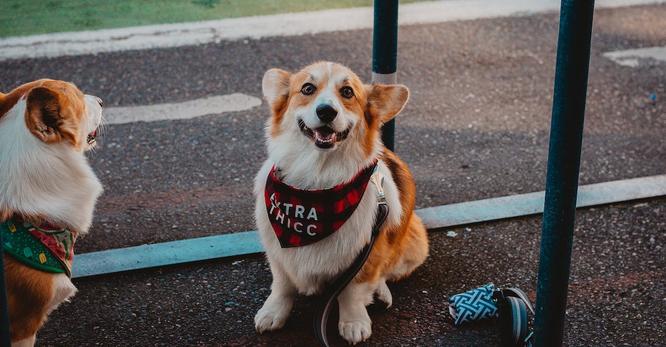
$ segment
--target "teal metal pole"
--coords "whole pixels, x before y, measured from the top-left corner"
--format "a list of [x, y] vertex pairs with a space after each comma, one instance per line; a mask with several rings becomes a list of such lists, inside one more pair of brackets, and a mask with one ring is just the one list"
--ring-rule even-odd
[[2, 236], [0, 232], [0, 346], [10, 346], [11, 342], [10, 335], [10, 325], [8, 313], [8, 304], [6, 292], [6, 285], [4, 273], [4, 251], [2, 251], [3, 244], [2, 240]]
[[[393, 84], [397, 83], [397, 64], [398, 14], [399, 0], [374, 0], [374, 9], [373, 41], [372, 60], [372, 83]], [[385, 123], [382, 129], [382, 140], [387, 148], [394, 151], [395, 120]]]
[[535, 346], [562, 346], [574, 226], [587, 86], [594, 4], [594, 0], [562, 0], [560, 18], [549, 149], [538, 280], [535, 331]]

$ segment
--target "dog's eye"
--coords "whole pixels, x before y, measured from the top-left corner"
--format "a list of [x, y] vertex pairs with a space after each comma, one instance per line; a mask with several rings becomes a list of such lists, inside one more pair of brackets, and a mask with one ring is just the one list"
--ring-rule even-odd
[[313, 84], [309, 83], [305, 83], [302, 87], [301, 89], [301, 93], [305, 95], [310, 95], [314, 93], [316, 89], [316, 88]]
[[354, 95], [353, 89], [351, 87], [345, 86], [340, 89], [340, 92], [342, 96], [348, 99], [353, 97]]

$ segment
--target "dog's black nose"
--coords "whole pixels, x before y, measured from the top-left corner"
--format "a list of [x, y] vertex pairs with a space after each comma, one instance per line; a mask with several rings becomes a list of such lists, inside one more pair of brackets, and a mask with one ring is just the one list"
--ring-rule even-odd
[[318, 117], [321, 121], [325, 123], [329, 123], [333, 121], [337, 115], [337, 110], [336, 110], [331, 106], [327, 104], [320, 104], [316, 109], [316, 113]]

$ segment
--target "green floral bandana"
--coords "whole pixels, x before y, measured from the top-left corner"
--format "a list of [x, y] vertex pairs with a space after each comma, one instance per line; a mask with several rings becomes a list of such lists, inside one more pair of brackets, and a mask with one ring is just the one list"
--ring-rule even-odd
[[35, 226], [27, 222], [16, 219], [0, 223], [0, 233], [2, 233], [3, 249], [17, 260], [29, 266], [42, 271], [53, 273], [65, 273], [71, 278], [71, 269], [74, 253], [74, 245], [77, 237], [77, 233], [66, 228], [55, 227], [47, 223], [39, 226]]

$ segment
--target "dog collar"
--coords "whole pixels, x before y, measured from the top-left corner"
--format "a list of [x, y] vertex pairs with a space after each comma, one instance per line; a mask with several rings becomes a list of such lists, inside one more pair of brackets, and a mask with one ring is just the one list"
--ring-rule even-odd
[[74, 251], [74, 246], [78, 233], [67, 228], [58, 227], [47, 222], [37, 226], [15, 217], [7, 221], [0, 223], [0, 231], [2, 238], [4, 251], [23, 264], [39, 270], [51, 273], [65, 273], [70, 278]]
[[377, 165], [377, 161], [359, 172], [350, 181], [328, 189], [316, 190], [303, 190], [289, 185], [280, 180], [277, 174], [277, 169], [274, 165], [267, 178], [265, 190], [265, 203], [268, 216], [275, 234], [283, 248], [287, 248], [305, 246], [319, 241], [331, 235], [339, 229], [351, 216], [360, 203], [369, 181]]

